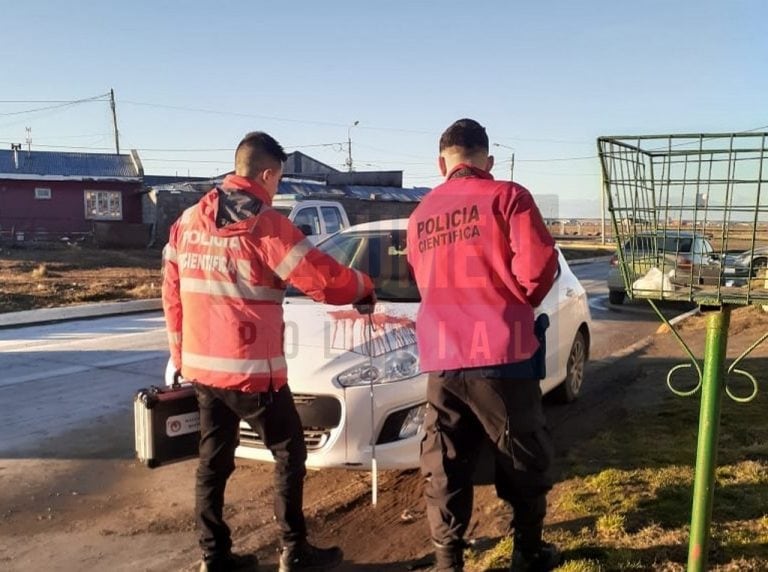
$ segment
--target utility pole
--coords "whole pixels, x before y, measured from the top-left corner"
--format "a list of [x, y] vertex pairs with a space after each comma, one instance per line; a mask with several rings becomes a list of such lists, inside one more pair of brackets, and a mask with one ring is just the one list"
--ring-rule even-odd
[[351, 139], [351, 129], [359, 124], [359, 121], [355, 120], [352, 125], [349, 126], [348, 131], [348, 157], [346, 163], [348, 168], [348, 172], [353, 172], [352, 146]]
[[30, 127], [26, 127], [26, 134], [27, 132], [26, 141], [28, 149], [28, 157], [30, 153], [31, 155], [32, 132], [32, 128]]
[[116, 154], [120, 154], [119, 138], [119, 134], [117, 124], [116, 109], [114, 93], [114, 89], [110, 89], [110, 105], [112, 113], [114, 133], [115, 140]]
[[493, 146], [508, 149], [512, 151], [511, 157], [510, 174], [510, 181], [514, 181], [514, 171], [515, 157], [515, 153], [514, 148], [498, 143], [493, 143]]

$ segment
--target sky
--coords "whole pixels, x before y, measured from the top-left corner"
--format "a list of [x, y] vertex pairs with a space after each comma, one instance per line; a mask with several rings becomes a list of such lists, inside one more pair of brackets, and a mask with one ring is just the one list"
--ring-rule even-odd
[[[146, 173], [212, 176], [231, 170], [233, 148], [247, 131], [264, 130], [276, 137], [288, 151], [297, 150], [344, 170], [349, 136], [355, 170], [403, 170], [405, 186], [434, 186], [440, 182], [436, 159], [439, 134], [456, 119], [470, 116], [486, 126], [496, 159], [493, 176], [509, 179], [511, 154], [515, 155], [514, 178], [547, 204], [545, 216], [599, 216], [600, 168], [596, 153], [597, 136], [666, 133], [732, 132], [768, 127], [768, 33], [768, 2], [757, 0], [539, 1], [307, 1], [277, 2], [253, 1], [184, 2], [134, 0], [130, 2], [3, 0], [0, 21], [0, 146], [27, 142], [27, 127], [31, 127], [32, 149], [114, 152], [111, 112], [105, 94], [114, 88], [121, 150], [138, 149]], [[70, 106], [51, 103], [96, 98]]]

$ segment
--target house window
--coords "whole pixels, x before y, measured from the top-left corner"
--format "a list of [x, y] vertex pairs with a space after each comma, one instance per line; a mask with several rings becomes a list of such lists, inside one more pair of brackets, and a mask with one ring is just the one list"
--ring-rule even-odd
[[51, 199], [52, 194], [50, 188], [35, 188], [34, 193], [35, 199], [40, 200], [47, 200]]
[[84, 195], [85, 199], [85, 218], [93, 220], [122, 220], [122, 194], [118, 191], [108, 191], [86, 190]]

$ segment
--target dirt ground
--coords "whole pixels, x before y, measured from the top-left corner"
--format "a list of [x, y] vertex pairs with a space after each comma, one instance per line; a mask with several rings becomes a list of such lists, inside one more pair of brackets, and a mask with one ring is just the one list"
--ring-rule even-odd
[[[75, 245], [33, 245], [0, 248], [0, 313], [93, 302], [156, 298], [160, 296], [161, 280], [161, 252], [157, 250], [138, 249], [114, 250]], [[569, 247], [563, 249], [567, 260], [606, 255], [609, 251], [596, 247]]]
[[161, 276], [161, 254], [159, 250], [121, 250], [99, 249], [74, 245], [25, 245], [21, 247], [0, 247], [0, 312], [8, 312], [92, 302], [152, 298], [160, 296]]
[[[34, 570], [194, 571], [198, 557], [192, 514], [195, 461], [189, 461], [151, 471], [132, 461], [132, 420], [127, 412], [122, 418], [102, 419], [98, 424], [42, 444], [18, 457], [0, 460], [0, 568], [11, 571]], [[430, 552], [422, 496], [422, 480], [416, 472], [387, 472], [381, 476], [378, 507], [370, 506], [370, 481], [367, 472], [313, 471], [307, 477], [305, 506], [313, 539], [322, 544], [340, 544], [347, 558], [340, 570], [402, 571], [424, 563]], [[566, 460], [571, 450], [609, 430], [616, 430], [630, 411], [652, 408], [669, 395], [664, 382], [669, 367], [685, 356], [669, 333], [654, 335], [651, 345], [613, 363], [589, 367], [583, 395], [573, 405], [545, 405], [561, 461], [561, 478], [566, 480], [572, 459]], [[270, 465], [241, 460], [228, 488], [226, 509], [238, 551], [257, 551], [266, 571], [275, 570], [275, 525], [271, 517]], [[510, 513], [496, 499], [486, 471], [479, 474], [473, 520], [467, 535], [478, 555], [493, 547], [506, 532]], [[734, 315], [729, 355], [734, 357], [768, 329], [768, 316], [756, 309], [743, 309]], [[591, 537], [594, 533], [581, 522], [572, 522], [558, 507], [563, 488], [559, 484], [551, 494], [547, 536], [569, 527]], [[695, 355], [702, 355], [705, 319], [696, 317], [682, 326], [682, 335], [691, 342]], [[763, 392], [755, 403], [741, 407], [766, 407], [765, 360], [768, 350], [764, 345], [747, 364], [758, 375]], [[676, 546], [674, 559], [684, 558], [684, 546]], [[683, 570], [673, 561], [666, 570]], [[725, 565], [722, 570], [740, 570]]]

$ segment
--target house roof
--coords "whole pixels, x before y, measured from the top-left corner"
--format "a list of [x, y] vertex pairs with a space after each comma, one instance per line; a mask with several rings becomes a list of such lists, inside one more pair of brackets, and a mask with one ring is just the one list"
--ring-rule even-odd
[[338, 173], [338, 170], [318, 160], [299, 151], [294, 151], [287, 154], [287, 158], [284, 164], [284, 173], [288, 175], [319, 174]]
[[140, 162], [136, 154], [120, 154], [32, 151], [21, 150], [17, 152], [18, 167], [15, 163], [13, 150], [0, 150], [0, 179], [59, 180], [105, 179], [118, 180], [140, 180], [143, 174]]
[[144, 184], [148, 187], [155, 187], [177, 183], [192, 182], [200, 182], [205, 181], [208, 185], [211, 179], [207, 177], [179, 176], [163, 175], [145, 175], [143, 176]]
[[[302, 199], [320, 198], [324, 199], [343, 198], [351, 198], [365, 200], [411, 202], [419, 202], [431, 189], [422, 187], [410, 188], [379, 186], [342, 185], [329, 185], [286, 178], [280, 182], [277, 196], [292, 196]], [[214, 180], [205, 182], [185, 182], [177, 184], [158, 185], [154, 187], [157, 191], [198, 192], [207, 192], [218, 182]]]

